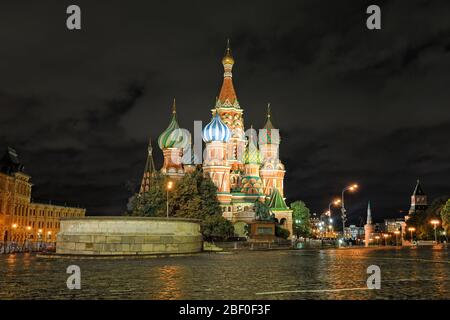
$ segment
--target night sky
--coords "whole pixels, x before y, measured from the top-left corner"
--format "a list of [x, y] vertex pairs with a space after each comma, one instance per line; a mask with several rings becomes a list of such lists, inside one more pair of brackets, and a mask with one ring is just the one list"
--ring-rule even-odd
[[[407, 210], [416, 179], [420, 179], [430, 199], [450, 193], [450, 1], [270, 1], [26, 1], [1, 3], [0, 16], [0, 148], [15, 147], [34, 183], [33, 194], [34, 201], [53, 201], [86, 207], [89, 215], [121, 215], [130, 194], [128, 187], [139, 185], [146, 159], [148, 138], [153, 136], [156, 166], [162, 166], [162, 155], [156, 144], [157, 137], [168, 126], [172, 99], [176, 97], [180, 125], [192, 131], [194, 120], [208, 121], [222, 82], [223, 70], [221, 60], [229, 37], [235, 61], [233, 78], [247, 128], [252, 124], [259, 128], [264, 124], [267, 101], [272, 105], [274, 126], [279, 127], [282, 140], [280, 155], [287, 168], [285, 187], [288, 202], [303, 199], [313, 212], [323, 212], [334, 195], [338, 195], [345, 185], [355, 182], [361, 185], [359, 192], [346, 196], [350, 222], [358, 224], [370, 199], [375, 220], [405, 215], [399, 210]], [[66, 6], [78, 4], [82, 11], [82, 31], [69, 31], [66, 27]], [[366, 28], [367, 4], [379, 4], [382, 11], [382, 30], [371, 31]]]

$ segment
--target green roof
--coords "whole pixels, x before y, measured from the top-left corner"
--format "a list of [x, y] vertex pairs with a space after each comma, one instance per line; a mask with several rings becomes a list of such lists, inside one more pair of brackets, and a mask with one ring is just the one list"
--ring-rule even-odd
[[274, 188], [267, 204], [271, 210], [276, 210], [274, 211], [281, 210], [289, 210], [289, 209], [280, 193], [277, 188]]

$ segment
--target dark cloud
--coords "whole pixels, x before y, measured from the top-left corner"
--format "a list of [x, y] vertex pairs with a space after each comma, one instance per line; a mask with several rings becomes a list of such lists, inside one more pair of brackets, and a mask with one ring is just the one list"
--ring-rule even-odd
[[[289, 200], [302, 199], [317, 213], [326, 208], [331, 197], [339, 194], [343, 186], [356, 180], [361, 186], [360, 192], [347, 196], [351, 221], [358, 223], [368, 200], [372, 201], [375, 218], [402, 214], [398, 211], [406, 209], [416, 178], [422, 179], [425, 190], [431, 198], [449, 193], [450, 158], [448, 137], [450, 133], [449, 92], [450, 68], [450, 3], [446, 1], [379, 1], [382, 11], [382, 31], [369, 31], [365, 27], [367, 1], [171, 1], [154, 3], [147, 1], [79, 1], [83, 19], [83, 31], [70, 33], [65, 27], [65, 8], [72, 2], [56, 1], [2, 4], [0, 15], [0, 144], [14, 144], [33, 179], [35, 198], [48, 199], [86, 206], [91, 214], [119, 214], [124, 209], [129, 192], [126, 185], [138, 183], [145, 163], [147, 141], [150, 135], [155, 140], [168, 124], [171, 101], [176, 96], [180, 125], [192, 130], [194, 120], [208, 121], [220, 85], [223, 70], [220, 61], [226, 38], [230, 36], [235, 60], [234, 80], [240, 102], [245, 111], [245, 125], [263, 125], [266, 102], [272, 102], [275, 123], [282, 133], [281, 156], [287, 167], [286, 191]], [[155, 151], [156, 162], [161, 165], [161, 152]]]

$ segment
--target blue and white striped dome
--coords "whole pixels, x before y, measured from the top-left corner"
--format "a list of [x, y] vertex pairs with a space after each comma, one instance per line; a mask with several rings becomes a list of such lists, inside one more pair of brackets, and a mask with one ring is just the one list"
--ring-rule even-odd
[[218, 141], [226, 142], [230, 139], [231, 135], [231, 131], [230, 130], [226, 124], [224, 124], [219, 115], [217, 111], [215, 115], [213, 118], [210, 123], [205, 126], [203, 130], [203, 139], [205, 142]]

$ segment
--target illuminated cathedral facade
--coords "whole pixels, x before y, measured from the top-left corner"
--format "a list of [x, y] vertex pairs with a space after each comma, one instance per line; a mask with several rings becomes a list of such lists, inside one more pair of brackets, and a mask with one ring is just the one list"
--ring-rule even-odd
[[[217, 196], [223, 211], [223, 216], [232, 222], [238, 235], [244, 234], [245, 225], [255, 220], [255, 212], [254, 207], [257, 200], [267, 203], [279, 224], [292, 233], [292, 212], [285, 203], [284, 196], [284, 186], [285, 168], [279, 157], [280, 136], [278, 131], [273, 124], [269, 105], [268, 105], [265, 125], [258, 132], [252, 127], [246, 131], [244, 124], [244, 110], [240, 105], [232, 80], [232, 70], [235, 63], [228, 43], [222, 62], [224, 69], [223, 83], [213, 108], [211, 121], [202, 128], [202, 138], [205, 145], [202, 154], [195, 154], [188, 131], [179, 127], [175, 102], [173, 103], [171, 120], [167, 129], [162, 132], [158, 139], [158, 144], [163, 153], [164, 160], [161, 172], [175, 180], [181, 178], [185, 173], [192, 172], [198, 166], [202, 167], [204, 174], [209, 175], [217, 188]], [[152, 156], [152, 148], [150, 143], [147, 162], [141, 186], [141, 192], [148, 190], [151, 175], [155, 168]]]

